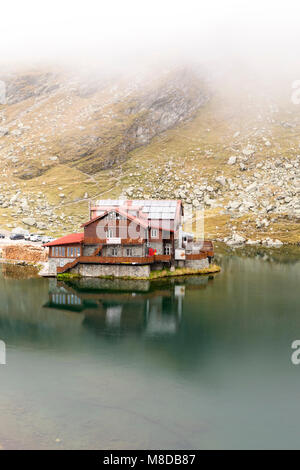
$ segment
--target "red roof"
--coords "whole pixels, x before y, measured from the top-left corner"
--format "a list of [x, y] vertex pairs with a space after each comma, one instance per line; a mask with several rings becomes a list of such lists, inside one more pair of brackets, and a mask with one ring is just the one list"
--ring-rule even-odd
[[84, 235], [83, 233], [73, 233], [60, 238], [48, 243], [44, 244], [44, 246], [52, 246], [69, 244], [80, 243], [83, 241]]

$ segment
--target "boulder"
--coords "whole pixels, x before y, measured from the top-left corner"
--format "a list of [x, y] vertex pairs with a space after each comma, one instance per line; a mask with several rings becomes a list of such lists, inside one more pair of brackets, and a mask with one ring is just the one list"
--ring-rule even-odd
[[283, 244], [284, 243], [277, 239], [275, 240], [270, 239], [269, 237], [262, 241], [262, 243], [263, 245], [269, 247], [280, 248]]
[[232, 165], [236, 164], [237, 160], [237, 157], [236, 156], [232, 156], [228, 159], [227, 163], [228, 165]]
[[37, 224], [36, 224], [38, 229], [41, 230], [45, 230], [47, 228], [47, 224], [43, 222], [37, 222]]
[[0, 127], [0, 137], [4, 137], [4, 136], [8, 135], [9, 131], [8, 128], [2, 127]]
[[245, 191], [248, 192], [250, 192], [256, 189], [257, 188], [257, 184], [258, 183], [254, 182], [252, 183], [246, 187]]
[[32, 226], [36, 225], [36, 220], [32, 217], [26, 217], [28, 218], [23, 218], [22, 221], [25, 225]]
[[252, 148], [248, 147], [246, 149], [245, 147], [242, 151], [243, 155], [248, 156], [250, 156], [254, 154], [255, 152]]
[[243, 245], [246, 241], [246, 239], [242, 236], [238, 234], [234, 233], [231, 238], [226, 241], [227, 245], [232, 246], [236, 246]]
[[251, 246], [260, 244], [262, 242], [259, 240], [255, 240], [249, 239], [246, 241], [246, 245], [247, 245]]
[[216, 182], [222, 186], [225, 186], [226, 182], [226, 178], [223, 176], [218, 176], [215, 180]]

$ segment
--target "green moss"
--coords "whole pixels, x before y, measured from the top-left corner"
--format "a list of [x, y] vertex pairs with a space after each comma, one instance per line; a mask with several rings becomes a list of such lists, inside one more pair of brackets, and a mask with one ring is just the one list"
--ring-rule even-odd
[[214, 264], [212, 265], [211, 265], [207, 268], [200, 269], [182, 268], [178, 268], [173, 271], [168, 270], [170, 269], [165, 269], [157, 271], [151, 271], [149, 279], [158, 279], [166, 277], [184, 276], [189, 275], [196, 275], [194, 274], [200, 275], [211, 274], [220, 272], [221, 268]]
[[57, 275], [57, 279], [60, 280], [65, 281], [75, 279], [81, 278], [81, 275], [74, 273], [60, 273], [58, 274]]

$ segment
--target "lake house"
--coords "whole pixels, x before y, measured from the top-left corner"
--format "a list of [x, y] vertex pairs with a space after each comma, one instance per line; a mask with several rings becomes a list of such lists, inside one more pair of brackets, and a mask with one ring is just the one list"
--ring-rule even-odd
[[194, 240], [193, 234], [183, 232], [183, 206], [181, 200], [99, 200], [90, 207], [90, 220], [82, 225], [83, 232], [70, 234], [46, 244], [49, 249], [49, 275], [68, 272], [84, 276], [149, 277], [150, 271], [155, 269], [185, 267], [200, 269], [208, 267], [213, 255], [213, 247], [211, 242]]

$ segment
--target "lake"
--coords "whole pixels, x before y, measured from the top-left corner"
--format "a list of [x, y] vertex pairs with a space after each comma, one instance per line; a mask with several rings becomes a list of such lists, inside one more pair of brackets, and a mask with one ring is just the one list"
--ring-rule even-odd
[[300, 249], [284, 250], [239, 252], [222, 249], [218, 258], [223, 272], [214, 276], [177, 278], [152, 282], [90, 279], [78, 280], [68, 284], [54, 280], [31, 277], [25, 269], [2, 265], [0, 281], [0, 339], [6, 343], [7, 365], [0, 365], [0, 447], [6, 449], [179, 449], [300, 448], [299, 428], [300, 422], [300, 367], [291, 363], [291, 343], [300, 337]]

